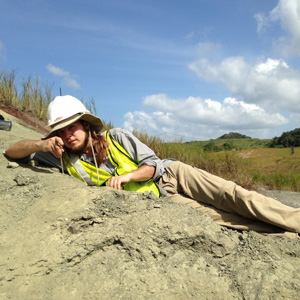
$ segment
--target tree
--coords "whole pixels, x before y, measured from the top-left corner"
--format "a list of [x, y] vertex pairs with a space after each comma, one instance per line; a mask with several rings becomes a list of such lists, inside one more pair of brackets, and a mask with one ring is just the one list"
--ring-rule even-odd
[[278, 146], [289, 147], [293, 146], [295, 147], [299, 147], [300, 145], [300, 128], [297, 128], [297, 129], [287, 132], [283, 132], [281, 136], [279, 137], [274, 137], [271, 142], [270, 146], [273, 147]]

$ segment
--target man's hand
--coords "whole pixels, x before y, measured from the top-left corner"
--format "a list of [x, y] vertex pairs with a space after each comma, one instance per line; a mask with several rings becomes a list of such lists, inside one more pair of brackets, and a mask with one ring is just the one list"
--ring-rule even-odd
[[133, 181], [147, 181], [152, 178], [155, 172], [155, 167], [150, 166], [146, 165], [144, 165], [133, 171], [123, 175], [118, 176], [114, 176], [108, 179], [106, 185], [113, 188], [120, 189], [127, 183]]
[[64, 152], [63, 146], [64, 144], [61, 138], [56, 136], [46, 140], [42, 140], [40, 144], [40, 150], [44, 152], [51, 152], [54, 156], [58, 158], [62, 157], [62, 153]]
[[10, 146], [5, 150], [5, 154], [9, 157], [13, 159], [19, 159], [24, 158], [35, 152], [40, 151], [47, 152], [51, 152], [54, 156], [58, 158], [62, 157], [62, 153], [64, 152], [63, 146], [64, 144], [61, 138], [56, 136], [45, 140], [23, 140], [17, 143]]
[[119, 176], [114, 176], [108, 179], [107, 183], [105, 184], [109, 187], [111, 187], [117, 189], [121, 189], [124, 185], [130, 181], [130, 173], [127, 173], [127, 174]]

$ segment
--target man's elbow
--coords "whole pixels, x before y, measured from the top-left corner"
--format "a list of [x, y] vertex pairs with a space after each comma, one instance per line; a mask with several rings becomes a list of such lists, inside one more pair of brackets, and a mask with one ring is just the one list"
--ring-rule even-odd
[[4, 154], [9, 158], [14, 159], [21, 159], [27, 157], [25, 156], [23, 151], [17, 151], [11, 147], [9, 146], [8, 148], [4, 150]]
[[3, 152], [4, 155], [10, 158], [15, 158], [13, 157], [13, 153], [11, 153], [10, 149], [9, 148], [10, 147], [6, 148]]

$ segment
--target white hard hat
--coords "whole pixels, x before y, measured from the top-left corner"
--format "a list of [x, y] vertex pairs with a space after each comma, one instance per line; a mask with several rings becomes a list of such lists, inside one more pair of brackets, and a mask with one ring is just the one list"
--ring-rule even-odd
[[81, 101], [74, 97], [67, 95], [65, 96], [57, 96], [49, 105], [47, 111], [48, 126], [50, 127], [50, 132], [43, 138], [48, 138], [56, 135], [56, 131], [75, 122], [79, 120], [83, 120], [89, 122], [91, 126], [96, 132], [100, 132], [103, 128], [103, 123], [101, 119], [95, 116], [88, 111]]

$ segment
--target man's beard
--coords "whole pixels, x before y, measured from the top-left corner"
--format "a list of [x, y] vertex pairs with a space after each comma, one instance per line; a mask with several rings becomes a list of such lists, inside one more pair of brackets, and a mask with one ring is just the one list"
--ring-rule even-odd
[[75, 154], [79, 154], [83, 153], [87, 146], [89, 142], [89, 140], [88, 135], [87, 135], [84, 142], [81, 146], [79, 146], [74, 149], [70, 149], [70, 153], [71, 152]]

